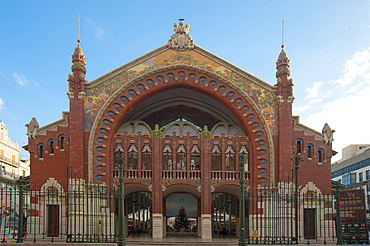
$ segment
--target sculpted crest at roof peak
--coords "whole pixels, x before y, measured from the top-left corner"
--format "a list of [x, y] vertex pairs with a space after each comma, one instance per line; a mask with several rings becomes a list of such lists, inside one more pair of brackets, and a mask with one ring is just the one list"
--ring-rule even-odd
[[194, 43], [191, 36], [188, 34], [190, 25], [188, 24], [184, 25], [183, 19], [180, 19], [179, 25], [178, 26], [175, 22], [174, 24], [174, 28], [175, 34], [173, 34], [169, 40], [168, 45], [169, 48], [176, 50], [182, 51], [186, 51], [190, 50], [194, 48]]

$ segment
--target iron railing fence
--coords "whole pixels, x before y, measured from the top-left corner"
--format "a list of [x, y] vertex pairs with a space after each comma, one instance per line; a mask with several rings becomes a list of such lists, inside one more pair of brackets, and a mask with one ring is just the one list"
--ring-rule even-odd
[[[253, 190], [247, 190], [245, 197], [245, 240], [246, 244], [282, 244], [311, 243], [315, 242], [322, 243], [336, 242], [336, 225], [333, 216], [333, 204], [334, 198], [332, 194], [322, 194], [316, 190], [301, 190], [296, 199], [295, 194], [294, 184], [290, 182], [280, 182], [276, 187], [260, 188]], [[241, 221], [238, 210], [240, 209], [238, 205], [237, 197], [221, 193], [212, 195], [212, 224], [213, 236], [227, 235], [239, 237], [239, 224]], [[297, 198], [298, 204], [298, 214], [296, 215], [295, 202]], [[296, 217], [298, 223], [298, 233], [295, 232], [296, 224]]]
[[[0, 191], [1, 214], [0, 219], [0, 241], [7, 241], [16, 240], [20, 242], [24, 240], [36, 242], [43, 240], [73, 242], [92, 242], [107, 243], [118, 242], [119, 231], [118, 226], [118, 188], [89, 183], [82, 179], [70, 174], [66, 190], [53, 179], [49, 179], [41, 188], [3, 185]], [[246, 243], [251, 244], [275, 244], [312, 243], [328, 243], [337, 241], [333, 204], [335, 200], [333, 194], [323, 194], [313, 186], [300, 188], [298, 194], [295, 193], [295, 186], [293, 182], [280, 182], [275, 187], [263, 188], [258, 188], [254, 190], [247, 189], [245, 199]], [[230, 201], [223, 198], [212, 205], [212, 229], [215, 234], [227, 230], [230, 236], [238, 237], [239, 218], [237, 197], [232, 196]], [[150, 232], [151, 226], [150, 204], [151, 200], [149, 195], [141, 194], [142, 198], [128, 196], [126, 200], [129, 204], [126, 208], [126, 231], [130, 231], [127, 227], [131, 218], [131, 225], [141, 231]], [[147, 205], [132, 205], [136, 202], [145, 200]], [[355, 203], [347, 200], [343, 205]]]
[[[86, 184], [82, 179], [69, 179], [68, 190], [64, 190], [60, 185], [45, 185], [39, 189], [29, 187], [22, 190], [17, 186], [12, 186], [5, 184], [0, 190], [0, 202], [1, 206], [0, 215], [0, 242], [9, 242], [18, 240], [18, 236], [22, 231], [22, 240], [37, 242], [47, 240], [51, 242], [57, 241], [74, 242], [100, 242], [102, 243], [117, 242], [118, 234], [118, 229], [116, 221], [118, 214], [117, 206], [118, 198], [118, 188], [108, 188], [105, 186], [93, 184]], [[20, 226], [20, 216], [23, 216], [23, 222]], [[20, 197], [24, 200], [21, 205]]]

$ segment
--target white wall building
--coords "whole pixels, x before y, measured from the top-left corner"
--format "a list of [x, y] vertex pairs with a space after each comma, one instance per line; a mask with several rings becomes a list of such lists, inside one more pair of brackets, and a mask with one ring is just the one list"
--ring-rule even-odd
[[[332, 163], [331, 170], [331, 177], [333, 181], [340, 181], [341, 184], [346, 185], [350, 185], [358, 183], [363, 181], [370, 180], [370, 144], [359, 144], [357, 145], [350, 145], [342, 150], [342, 159], [336, 162]], [[365, 191], [366, 210], [370, 210], [370, 184], [362, 187]]]
[[17, 142], [12, 142], [8, 135], [9, 130], [4, 124], [3, 120], [0, 120], [0, 180], [0, 188], [4, 187], [4, 184], [8, 184], [12, 185], [16, 181], [18, 180], [20, 176], [30, 176], [30, 164], [29, 160], [22, 160], [19, 154], [20, 150]]

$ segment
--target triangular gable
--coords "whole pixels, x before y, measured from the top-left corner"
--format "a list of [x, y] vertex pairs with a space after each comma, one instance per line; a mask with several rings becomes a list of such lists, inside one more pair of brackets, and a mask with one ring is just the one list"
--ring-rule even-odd
[[159, 69], [164, 69], [168, 66], [181, 65], [207, 71], [223, 78], [248, 94], [251, 99], [261, 108], [269, 125], [273, 135], [277, 134], [277, 113], [278, 109], [277, 96], [277, 87], [270, 85], [204, 49], [196, 45], [192, 45], [191, 49], [187, 50], [172, 49], [170, 44], [166, 44], [114, 70], [92, 81], [85, 84], [85, 130], [89, 131], [98, 111], [107, 99], [116, 91], [124, 85], [141, 75], [148, 74]]

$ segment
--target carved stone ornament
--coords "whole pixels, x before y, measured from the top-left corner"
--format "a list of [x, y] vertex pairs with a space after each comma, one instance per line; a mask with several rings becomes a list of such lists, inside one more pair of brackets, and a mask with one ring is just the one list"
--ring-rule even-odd
[[39, 129], [39, 125], [36, 119], [33, 117], [30, 122], [30, 123], [25, 125], [27, 128], [27, 134], [26, 134], [29, 138], [34, 139], [36, 137], [38, 129]]
[[74, 97], [74, 93], [72, 92], [68, 92], [65, 94], [67, 94], [69, 99], [75, 98]]
[[172, 35], [168, 43], [168, 47], [177, 50], [182, 51], [186, 51], [190, 50], [194, 48], [194, 43], [191, 36], [188, 34], [190, 25], [188, 23], [185, 27], [183, 21], [182, 22], [181, 18], [178, 26], [175, 22], [174, 24], [174, 28], [175, 34]]
[[283, 97], [280, 95], [277, 96], [278, 103], [283, 103], [284, 101]]
[[295, 99], [294, 96], [289, 96], [287, 100], [289, 103], [293, 103], [294, 99]]
[[84, 100], [86, 93], [84, 92], [79, 92], [78, 97], [80, 99]]
[[330, 144], [332, 143], [334, 139], [333, 138], [333, 134], [335, 131], [336, 130], [331, 130], [331, 129], [327, 123], [326, 122], [322, 130], [322, 134], [324, 135], [324, 140], [325, 144], [329, 145]]

